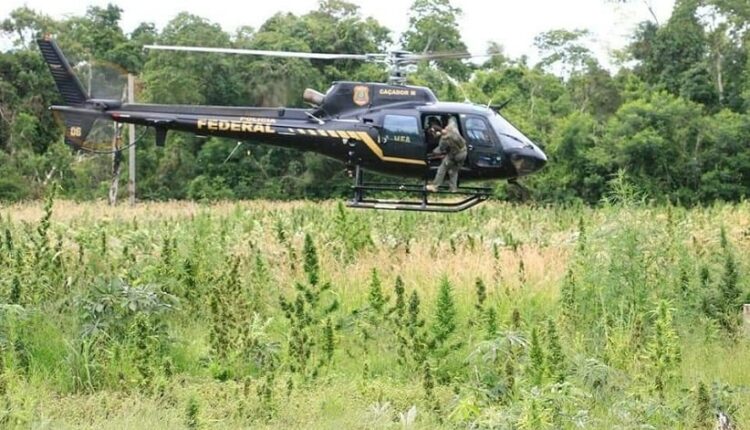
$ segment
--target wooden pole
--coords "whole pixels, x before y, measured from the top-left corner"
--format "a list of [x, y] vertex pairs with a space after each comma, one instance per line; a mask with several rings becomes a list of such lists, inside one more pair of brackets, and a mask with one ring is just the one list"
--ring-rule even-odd
[[[134, 124], [129, 124], [129, 170], [128, 183], [129, 203], [131, 207], [135, 205], [136, 164], [135, 147], [135, 128]], [[128, 103], [134, 103], [134, 77], [132, 74], [128, 74]]]
[[120, 128], [118, 123], [112, 123], [113, 127], [113, 132], [112, 147], [113, 151], [112, 155], [113, 159], [112, 174], [112, 178], [108, 198], [110, 206], [115, 206], [117, 201], [117, 197], [119, 189], [119, 181], [121, 165], [122, 155], [120, 148]]

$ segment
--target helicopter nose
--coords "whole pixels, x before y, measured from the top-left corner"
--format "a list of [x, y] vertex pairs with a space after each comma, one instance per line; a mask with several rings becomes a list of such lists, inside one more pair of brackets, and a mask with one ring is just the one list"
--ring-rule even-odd
[[545, 166], [548, 160], [546, 155], [538, 146], [534, 145], [535, 153], [539, 166], [538, 170]]
[[543, 151], [534, 144], [529, 145], [518, 149], [510, 155], [510, 159], [516, 170], [518, 176], [523, 176], [528, 175], [539, 170], [545, 166], [547, 162], [547, 156]]

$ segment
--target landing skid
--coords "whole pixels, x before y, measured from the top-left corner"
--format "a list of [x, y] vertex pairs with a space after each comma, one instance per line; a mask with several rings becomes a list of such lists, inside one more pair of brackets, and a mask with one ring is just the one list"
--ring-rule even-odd
[[[457, 192], [450, 192], [447, 187], [440, 187], [439, 191], [431, 192], [426, 190], [427, 181], [423, 185], [411, 184], [383, 183], [364, 183], [364, 174], [361, 168], [357, 166], [354, 173], [353, 198], [347, 202], [347, 206], [352, 208], [413, 211], [426, 212], [437, 212], [450, 213], [463, 211], [477, 205], [490, 197], [492, 193], [492, 188], [468, 187], [460, 187]], [[421, 198], [418, 200], [395, 200], [366, 198], [368, 192], [376, 193], [389, 192], [395, 192], [415, 195]], [[430, 202], [428, 196], [440, 195], [459, 196], [463, 199], [456, 201], [444, 201]]]

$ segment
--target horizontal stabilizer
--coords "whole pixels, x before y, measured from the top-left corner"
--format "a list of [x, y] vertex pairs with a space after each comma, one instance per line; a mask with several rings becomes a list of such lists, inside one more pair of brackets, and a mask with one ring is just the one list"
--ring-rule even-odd
[[92, 128], [95, 122], [97, 117], [93, 115], [89, 115], [74, 113], [63, 113], [62, 115], [65, 126], [65, 142], [66, 144], [75, 148], [81, 148]]

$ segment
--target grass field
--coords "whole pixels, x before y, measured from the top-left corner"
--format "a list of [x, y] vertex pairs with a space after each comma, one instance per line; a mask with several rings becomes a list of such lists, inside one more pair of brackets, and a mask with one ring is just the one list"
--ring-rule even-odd
[[596, 208], [532, 207], [493, 203], [456, 215], [350, 211], [333, 202], [255, 202], [202, 205], [194, 203], [144, 203], [135, 208], [51, 201], [0, 208], [0, 428], [426, 428], [569, 429], [713, 428], [718, 410], [728, 414], [739, 428], [750, 428], [750, 333], [741, 317], [741, 304], [750, 302], [750, 203], [690, 209], [623, 203]]

